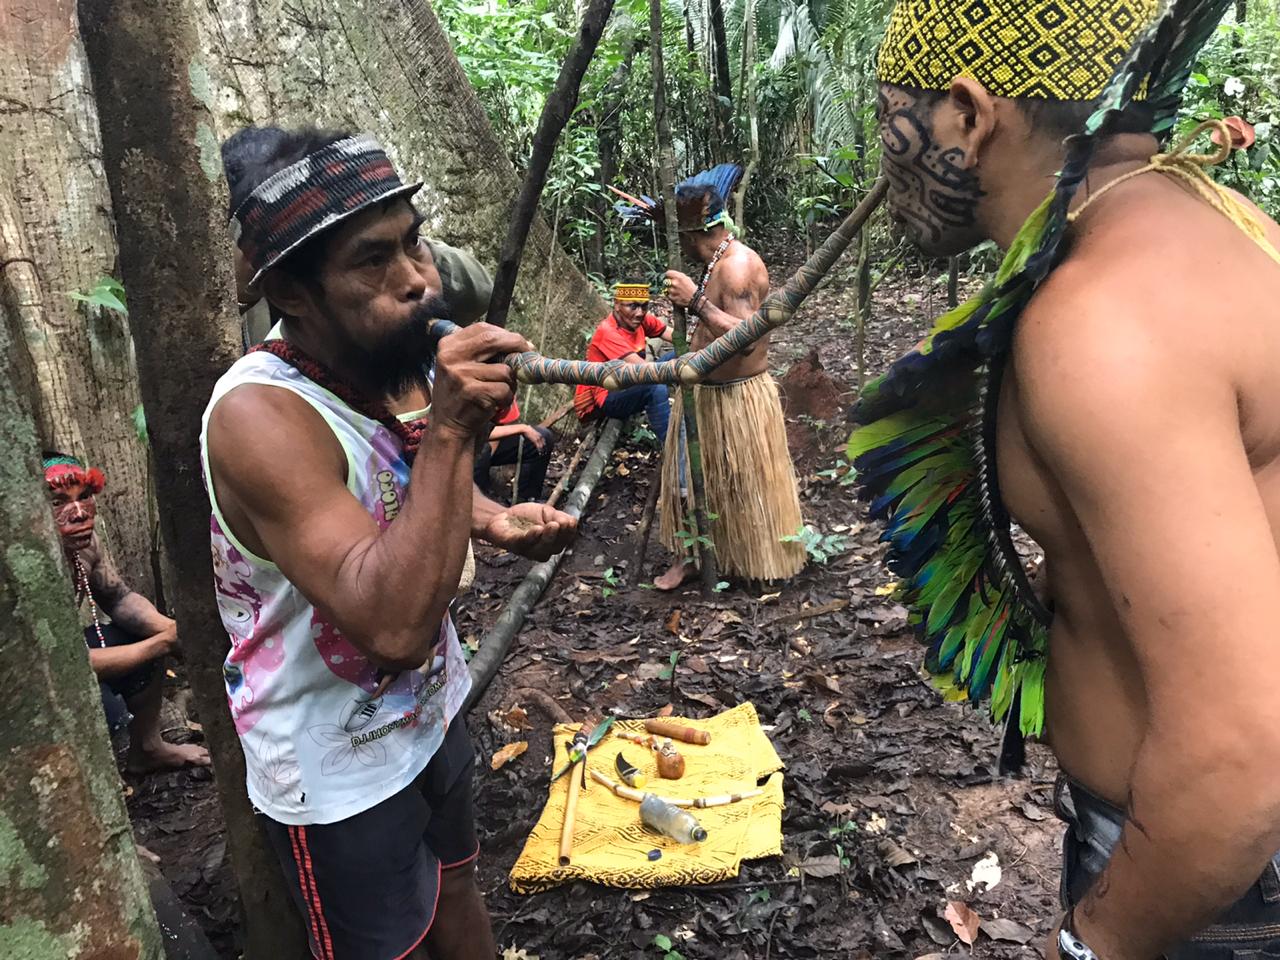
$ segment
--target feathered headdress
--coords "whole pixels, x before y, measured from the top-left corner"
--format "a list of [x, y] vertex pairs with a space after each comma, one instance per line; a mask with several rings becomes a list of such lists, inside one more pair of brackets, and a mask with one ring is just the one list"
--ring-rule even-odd
[[[722, 225], [732, 227], [726, 204], [743, 175], [743, 169], [739, 164], [723, 163], [682, 181], [676, 188], [678, 228], [681, 232], [709, 229]], [[648, 221], [664, 223], [664, 202], [643, 195], [636, 197], [611, 186], [610, 190], [622, 199], [615, 203], [615, 209], [626, 224]]]
[[46, 483], [50, 490], [76, 485], [82, 485], [88, 488], [90, 492], [96, 495], [105, 488], [105, 476], [99, 468], [86, 468], [85, 464], [77, 458], [66, 454], [50, 452], [42, 457], [42, 466]]
[[[1163, 141], [1172, 130], [1194, 59], [1225, 13], [1230, 0], [1173, 0], [1140, 38], [1105, 89], [1083, 131], [1068, 141], [1066, 158], [1055, 189], [1021, 228], [993, 282], [976, 298], [940, 318], [925, 341], [867, 387], [854, 414], [860, 424], [848, 444], [862, 496], [870, 499], [872, 515], [885, 521], [889, 566], [900, 576], [900, 595], [927, 649], [925, 667], [949, 699], [988, 702], [995, 720], [1011, 717], [1025, 736], [1043, 731], [1045, 658], [1051, 613], [1034, 596], [1012, 542], [1010, 519], [1001, 501], [994, 451], [995, 406], [1003, 367], [1017, 320], [1039, 285], [1060, 262], [1070, 206], [1099, 143], [1141, 89], [1152, 112], [1151, 132]], [[948, 391], [946, 404], [936, 402], [942, 388]]]

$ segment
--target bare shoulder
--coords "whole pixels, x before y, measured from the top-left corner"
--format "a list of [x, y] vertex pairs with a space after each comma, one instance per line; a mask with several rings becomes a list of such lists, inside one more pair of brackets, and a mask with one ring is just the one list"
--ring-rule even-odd
[[89, 586], [95, 600], [109, 612], [116, 603], [132, 592], [114, 566], [109, 555], [104, 549], [95, 533], [89, 546], [80, 553], [80, 558], [86, 569]]
[[1219, 327], [1207, 320], [1221, 314], [1223, 270], [1206, 269], [1206, 258], [1213, 256], [1199, 240], [1186, 241], [1186, 213], [1161, 207], [1149, 211], [1149, 215], [1101, 223], [1082, 239], [1032, 299], [1019, 322], [1013, 348], [1013, 365], [1019, 396], [1020, 418], [1031, 442], [1042, 438], [1053, 444], [1069, 435], [1075, 443], [1102, 450], [1102, 438], [1125, 436], [1131, 444], [1165, 430], [1177, 433], [1179, 419], [1232, 403], [1242, 361], [1239, 341], [1233, 336], [1210, 335]]
[[745, 243], [739, 240], [732, 245], [733, 256], [730, 261], [740, 279], [756, 287], [762, 286], [767, 291], [769, 284], [769, 279], [767, 267], [760, 255]]
[[307, 401], [288, 389], [260, 384], [244, 384], [229, 391], [214, 407], [210, 414], [208, 432], [208, 453], [210, 468], [219, 484], [221, 494], [227, 486], [239, 493], [260, 489], [283, 491], [303, 483], [313, 483], [328, 475], [343, 484], [346, 466], [342, 448], [323, 418]]
[[[713, 299], [727, 302], [734, 301], [749, 305], [753, 310], [769, 293], [769, 281], [767, 268], [758, 254], [744, 243], [738, 241], [731, 245], [714, 272], [708, 287], [715, 295]], [[720, 303], [723, 309], [726, 303]]]

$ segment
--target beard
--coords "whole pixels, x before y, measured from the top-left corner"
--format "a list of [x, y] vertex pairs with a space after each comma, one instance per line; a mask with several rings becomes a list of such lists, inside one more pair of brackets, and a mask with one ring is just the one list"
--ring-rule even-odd
[[404, 324], [383, 334], [378, 341], [371, 344], [348, 343], [348, 361], [357, 372], [361, 381], [385, 396], [400, 396], [412, 387], [426, 385], [429, 370], [434, 362], [437, 338], [430, 333], [434, 319], [450, 319], [450, 310], [442, 297], [436, 296], [418, 303]]

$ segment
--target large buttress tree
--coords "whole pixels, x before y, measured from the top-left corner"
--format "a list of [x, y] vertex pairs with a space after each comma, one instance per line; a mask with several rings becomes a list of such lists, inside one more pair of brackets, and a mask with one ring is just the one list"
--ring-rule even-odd
[[[198, 6], [201, 33], [217, 95], [218, 133], [223, 137], [245, 123], [314, 124], [368, 130], [384, 141], [404, 173], [427, 183], [414, 200], [427, 217], [430, 234], [471, 251], [493, 269], [520, 181], [428, 0], [211, 0]], [[510, 324], [550, 355], [576, 356], [606, 308], [588, 281], [556, 244], [547, 223], [537, 217], [526, 246]], [[535, 392], [541, 406], [551, 406], [553, 390]]]
[[[72, 0], [0, 0], [0, 317], [10, 332], [16, 381], [35, 420], [39, 444], [68, 450], [103, 468], [110, 482], [101, 498], [100, 534], [127, 580], [138, 590], [153, 596], [146, 446], [139, 440], [132, 416], [139, 402], [127, 316], [102, 296], [99, 281], [116, 276], [116, 243], [112, 227], [110, 199], [102, 174], [98, 120]], [[77, 294], [97, 302], [73, 299]]]

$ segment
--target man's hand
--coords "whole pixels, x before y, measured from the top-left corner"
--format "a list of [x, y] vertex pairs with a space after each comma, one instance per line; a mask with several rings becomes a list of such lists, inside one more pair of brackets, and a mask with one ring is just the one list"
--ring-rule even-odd
[[508, 354], [533, 350], [532, 345], [523, 337], [513, 332], [480, 322], [442, 339], [437, 351], [432, 399], [432, 426], [468, 438], [490, 429], [495, 414], [509, 406], [514, 396], [514, 374], [505, 364], [490, 361]]
[[696, 285], [690, 277], [680, 271], [670, 270], [665, 274], [667, 296], [675, 307], [688, 308], [697, 289]]
[[168, 655], [178, 649], [178, 640], [176, 628], [176, 623], [171, 622], [166, 628], [148, 638], [147, 642], [154, 648], [156, 658]]
[[576, 535], [577, 519], [544, 504], [523, 503], [493, 514], [478, 535], [482, 539], [494, 545], [537, 561], [547, 560], [567, 547]]
[[540, 452], [545, 448], [545, 439], [542, 434], [533, 425], [523, 425], [522, 434], [526, 441], [533, 444], [536, 450]]

